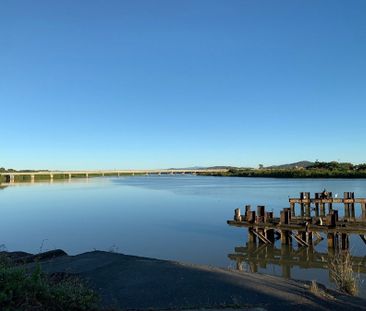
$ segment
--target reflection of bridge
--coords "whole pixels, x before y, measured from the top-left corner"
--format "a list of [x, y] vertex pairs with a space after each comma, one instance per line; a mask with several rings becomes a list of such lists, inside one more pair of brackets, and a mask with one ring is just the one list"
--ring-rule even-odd
[[[258, 268], [267, 268], [267, 265], [275, 265], [281, 267], [283, 277], [290, 278], [291, 276], [291, 270], [293, 267], [297, 267], [305, 269], [320, 269], [329, 270], [329, 264], [336, 256], [337, 252], [328, 251], [328, 253], [318, 252], [313, 248], [305, 247], [300, 247], [296, 250], [288, 245], [282, 245], [280, 249], [272, 245], [264, 244], [258, 245], [249, 241], [245, 247], [235, 247], [235, 253], [227, 255], [230, 259], [236, 261], [237, 270], [243, 270], [243, 262], [249, 265], [251, 272], [257, 272]], [[366, 257], [360, 257], [352, 256], [351, 259], [353, 271], [357, 273], [366, 273]]]
[[14, 183], [17, 178], [33, 182], [40, 176], [49, 178], [49, 180], [53, 180], [55, 178], [70, 179], [74, 177], [81, 177], [108, 176], [137, 175], [147, 175], [154, 174], [158, 175], [167, 174], [192, 174], [194, 175], [202, 173], [206, 174], [209, 173], [213, 173], [226, 172], [228, 169], [163, 169], [159, 170], [104, 170], [82, 171], [48, 171], [26, 172], [0, 172], [0, 183], [4, 176], [7, 183]]

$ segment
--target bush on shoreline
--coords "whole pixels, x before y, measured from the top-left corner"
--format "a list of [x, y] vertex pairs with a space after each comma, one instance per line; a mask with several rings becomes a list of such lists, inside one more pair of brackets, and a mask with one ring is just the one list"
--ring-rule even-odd
[[53, 279], [42, 272], [39, 265], [30, 273], [20, 266], [13, 265], [10, 260], [5, 257], [0, 259], [0, 310], [25, 310], [55, 311], [64, 310], [76, 311], [89, 310], [97, 310], [97, 296], [95, 292], [84, 285], [81, 281], [75, 278], [65, 277], [58, 279]]
[[335, 161], [333, 162], [316, 162], [312, 165], [307, 167], [289, 168], [269, 168], [251, 169], [231, 168], [226, 172], [214, 173], [210, 174], [202, 173], [202, 175], [221, 176], [246, 177], [261, 177], [284, 178], [366, 178], [366, 164], [353, 165], [352, 163], [340, 163]]

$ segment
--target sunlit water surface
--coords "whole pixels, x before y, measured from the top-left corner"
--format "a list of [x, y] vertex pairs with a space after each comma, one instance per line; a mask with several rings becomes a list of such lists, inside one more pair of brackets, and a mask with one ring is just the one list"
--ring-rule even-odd
[[[247, 239], [246, 229], [230, 227], [225, 222], [233, 217], [233, 210], [246, 204], [257, 205], [266, 205], [266, 209], [278, 215], [281, 209], [288, 206], [288, 197], [298, 197], [299, 192], [319, 192], [324, 188], [341, 195], [345, 191], [354, 191], [357, 197], [366, 197], [366, 180], [358, 179], [285, 179], [206, 177], [187, 175], [169, 175], [155, 176], [143, 176], [96, 178], [75, 180], [58, 183], [40, 183], [9, 186], [0, 190], [0, 207], [1, 211], [0, 244], [9, 251], [20, 250], [33, 253], [58, 248], [63, 249], [71, 255], [96, 249], [193, 263], [235, 268], [236, 264], [227, 257], [238, 246], [245, 246]], [[291, 277], [297, 279], [317, 280], [329, 286], [334, 286], [329, 280], [329, 271], [320, 269], [302, 269], [295, 266], [291, 269]], [[366, 246], [358, 236], [352, 236], [350, 241], [352, 254], [366, 258]], [[259, 272], [281, 275], [281, 268], [270, 264], [265, 268], [260, 268]], [[365, 275], [360, 273], [361, 293], [365, 294]], [[318, 252], [327, 252], [326, 243], [322, 242], [317, 247]]]

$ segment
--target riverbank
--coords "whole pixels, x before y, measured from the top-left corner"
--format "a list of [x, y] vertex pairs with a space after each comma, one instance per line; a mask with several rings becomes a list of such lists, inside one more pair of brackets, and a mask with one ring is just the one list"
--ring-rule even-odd
[[231, 169], [226, 172], [210, 173], [199, 173], [199, 175], [204, 176], [210, 176], [233, 177], [243, 177], [282, 178], [301, 178], [306, 179], [327, 178], [362, 179], [366, 179], [366, 170], [349, 170], [343, 171], [321, 170], [294, 169]]
[[366, 310], [366, 301], [360, 298], [353, 297], [320, 287], [317, 292], [311, 291], [308, 283], [284, 279], [268, 275], [254, 274], [200, 265], [194, 265], [170, 261], [139, 257], [107, 252], [97, 251], [85, 253], [75, 256], [69, 256], [60, 250], [36, 256], [24, 253], [2, 253], [31, 270], [37, 265], [34, 261], [40, 262], [41, 270], [50, 275], [75, 275], [89, 284], [91, 288], [95, 290], [100, 299], [100, 309], [111, 310], [173, 310], [224, 309], [235, 308], [241, 310], [281, 310], [285, 308], [289, 310]]

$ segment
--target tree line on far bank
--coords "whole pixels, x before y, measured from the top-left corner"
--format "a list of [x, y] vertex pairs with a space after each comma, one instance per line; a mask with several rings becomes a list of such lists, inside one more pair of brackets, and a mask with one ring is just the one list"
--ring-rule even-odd
[[306, 167], [280, 168], [268, 168], [260, 167], [259, 169], [237, 168], [230, 168], [227, 172], [207, 174], [203, 175], [225, 176], [246, 177], [264, 177], [287, 178], [366, 178], [366, 163], [356, 165], [348, 162], [338, 162], [334, 161], [330, 162], [321, 162], [317, 161], [314, 163]]

